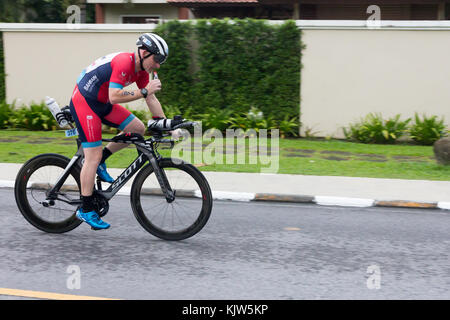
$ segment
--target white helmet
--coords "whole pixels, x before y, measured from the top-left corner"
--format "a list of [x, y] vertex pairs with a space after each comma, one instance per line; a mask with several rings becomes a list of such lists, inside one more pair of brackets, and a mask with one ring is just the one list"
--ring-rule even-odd
[[[155, 62], [162, 64], [166, 61], [169, 53], [169, 49], [167, 44], [164, 39], [156, 34], [152, 33], [145, 33], [140, 36], [136, 43], [139, 49], [142, 49], [154, 55]], [[141, 59], [141, 65], [142, 63], [142, 56]]]

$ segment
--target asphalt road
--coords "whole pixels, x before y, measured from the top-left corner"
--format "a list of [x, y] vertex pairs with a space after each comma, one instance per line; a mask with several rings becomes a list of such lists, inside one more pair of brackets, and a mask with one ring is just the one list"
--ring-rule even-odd
[[[85, 223], [69, 233], [58, 235], [44, 233], [34, 228], [22, 217], [15, 204], [13, 190], [0, 188], [0, 288], [4, 288], [121, 299], [208, 299], [227, 300], [256, 299], [260, 300], [319, 299], [450, 299], [450, 212], [437, 210], [328, 207], [296, 204], [215, 201], [211, 218], [205, 228], [192, 238], [179, 242], [167, 242], [156, 238], [145, 231], [133, 217], [128, 196], [117, 196], [110, 202], [111, 208], [104, 220], [112, 224], [110, 230], [92, 231]], [[4, 293], [0, 299], [16, 299]]]

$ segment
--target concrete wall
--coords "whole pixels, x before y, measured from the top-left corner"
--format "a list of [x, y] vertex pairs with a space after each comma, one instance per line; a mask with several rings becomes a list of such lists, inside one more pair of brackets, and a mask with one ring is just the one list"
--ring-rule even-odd
[[[99, 57], [112, 52], [132, 52], [136, 50], [135, 43], [139, 35], [143, 32], [147, 32], [153, 29], [154, 25], [129, 25], [120, 27], [93, 25], [88, 29], [67, 29], [67, 25], [58, 25], [48, 26], [40, 25], [28, 26], [28, 31], [17, 25], [12, 31], [3, 31], [4, 46], [7, 102], [12, 103], [15, 99], [18, 104], [43, 101], [47, 95], [55, 98], [61, 106], [68, 104], [77, 79], [82, 70]], [[128, 104], [131, 108], [145, 108], [146, 104], [142, 99]], [[135, 84], [129, 87], [136, 88]]]
[[[306, 46], [302, 59], [303, 69], [301, 75], [301, 110], [302, 132], [309, 128], [319, 136], [343, 137], [342, 128], [371, 112], [380, 112], [386, 118], [399, 113], [405, 118], [414, 116], [415, 112], [443, 116], [450, 124], [450, 91], [448, 87], [450, 71], [450, 61], [447, 56], [450, 51], [450, 22], [383, 22], [379, 29], [368, 29], [364, 21], [296, 21], [303, 30], [303, 40]], [[112, 52], [135, 50], [135, 40], [140, 33], [151, 30], [154, 25], [83, 25], [71, 30], [67, 25], [30, 25], [0, 24], [0, 28], [4, 33], [7, 102], [19, 99], [18, 103], [41, 102], [46, 95], [55, 97], [62, 106], [68, 103], [78, 75], [83, 69], [97, 58]], [[146, 108], [143, 100], [128, 104], [133, 108]]]
[[302, 132], [308, 129], [320, 136], [344, 137], [342, 127], [358, 120], [370, 112], [380, 112], [384, 118], [400, 114], [405, 118], [414, 116], [415, 112], [444, 116], [450, 125], [450, 92], [449, 87], [450, 61], [447, 56], [450, 51], [450, 30], [395, 30], [343, 29], [337, 30], [309, 29], [304, 31], [303, 40], [306, 45], [302, 59], [303, 66], [301, 84], [301, 120], [303, 124]]

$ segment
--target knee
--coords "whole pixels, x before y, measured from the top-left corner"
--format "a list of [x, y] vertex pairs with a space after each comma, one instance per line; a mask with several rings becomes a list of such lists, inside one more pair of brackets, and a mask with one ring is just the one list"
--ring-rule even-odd
[[137, 133], [141, 135], [144, 135], [146, 130], [146, 128], [142, 121], [136, 118], [135, 122], [132, 129], [132, 132]]
[[96, 150], [89, 150], [87, 153], [86, 151], [84, 152], [85, 158], [85, 163], [93, 164], [100, 163], [102, 156], [102, 148], [96, 148]]

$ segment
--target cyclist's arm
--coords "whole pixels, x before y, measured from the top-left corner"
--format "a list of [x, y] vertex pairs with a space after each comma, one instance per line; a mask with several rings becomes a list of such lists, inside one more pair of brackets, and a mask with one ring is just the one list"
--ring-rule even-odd
[[166, 118], [166, 117], [163, 111], [161, 104], [157, 98], [155, 94], [149, 94], [146, 99], [146, 102], [151, 113], [153, 117], [157, 117]]
[[111, 104], [117, 104], [129, 102], [137, 100], [143, 97], [142, 93], [138, 90], [130, 90], [118, 88], [111, 88], [110, 86], [109, 91], [109, 100]]
[[149, 74], [146, 72], [140, 72], [137, 79], [136, 83], [139, 88], [147, 88], [149, 92], [146, 100], [147, 105], [153, 117], [157, 117], [166, 118], [163, 111], [162, 107], [159, 101], [155, 95], [155, 93], [161, 89], [161, 83], [159, 79], [155, 79], [151, 80], [149, 78]]

